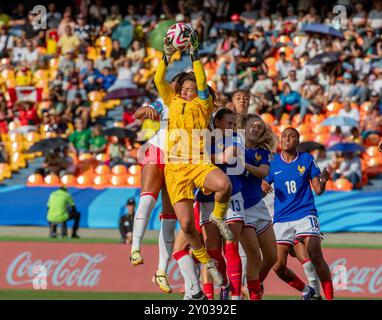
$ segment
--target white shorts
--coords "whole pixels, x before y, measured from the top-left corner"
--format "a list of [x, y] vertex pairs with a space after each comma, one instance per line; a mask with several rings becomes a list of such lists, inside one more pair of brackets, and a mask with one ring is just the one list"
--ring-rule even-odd
[[[244, 215], [245, 217], [244, 208], [244, 200], [240, 191], [231, 197], [230, 201], [225, 220], [227, 222], [244, 222]], [[214, 202], [200, 202], [200, 226], [209, 222], [210, 215], [214, 208]]]
[[256, 229], [256, 234], [259, 235], [267, 229], [272, 223], [272, 219], [266, 206], [263, 200], [260, 200], [257, 204], [249, 208], [245, 209], [245, 219], [244, 226], [247, 227], [252, 227]]
[[308, 237], [314, 236], [321, 239], [320, 227], [319, 222], [317, 217], [313, 215], [309, 215], [299, 220], [287, 222], [277, 222], [273, 224], [277, 244], [283, 244], [287, 245], [294, 246], [296, 238], [302, 239]]

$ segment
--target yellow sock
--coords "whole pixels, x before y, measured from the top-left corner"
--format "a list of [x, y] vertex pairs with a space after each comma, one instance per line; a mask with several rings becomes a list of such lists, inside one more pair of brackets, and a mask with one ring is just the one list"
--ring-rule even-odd
[[221, 202], [215, 201], [215, 204], [214, 209], [212, 213], [214, 216], [221, 220], [224, 219], [225, 216], [228, 209], [229, 203], [227, 202]]
[[204, 264], [208, 263], [211, 259], [207, 252], [206, 248], [203, 246], [202, 248], [197, 250], [193, 249], [193, 254], [200, 262]]

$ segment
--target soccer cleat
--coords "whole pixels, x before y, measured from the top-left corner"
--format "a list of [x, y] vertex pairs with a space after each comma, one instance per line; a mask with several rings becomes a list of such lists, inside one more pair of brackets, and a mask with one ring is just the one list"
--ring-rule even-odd
[[229, 227], [225, 222], [224, 219], [220, 219], [218, 218], [213, 214], [211, 214], [210, 217], [210, 221], [216, 224], [217, 225], [222, 236], [225, 240], [233, 241], [234, 239], [234, 237]]
[[160, 289], [162, 291], [166, 293], [171, 293], [172, 291], [172, 289], [169, 283], [167, 274], [163, 272], [157, 271], [155, 275], [153, 276], [152, 280]]
[[229, 287], [228, 285], [225, 287], [221, 287], [220, 293], [219, 296], [219, 300], [229, 300]]
[[[192, 295], [192, 296], [189, 300], [208, 300], [204, 293], [202, 292], [204, 291], [201, 291], [197, 293], [198, 294]], [[187, 300], [189, 299], [185, 299]]]
[[310, 300], [323, 300], [321, 296], [322, 295], [318, 296], [314, 295]]
[[132, 252], [130, 256], [130, 260], [132, 264], [132, 265], [136, 266], [144, 263], [144, 260], [142, 256], [141, 255], [139, 250], [136, 250]]
[[211, 260], [206, 264], [207, 270], [211, 276], [213, 281], [215, 285], [220, 286], [222, 286], [224, 281], [224, 280], [222, 276], [218, 270], [213, 260]]
[[315, 288], [313, 288], [309, 286], [309, 291], [306, 293], [302, 295], [303, 300], [312, 300], [312, 299], [316, 293], [314, 289]]

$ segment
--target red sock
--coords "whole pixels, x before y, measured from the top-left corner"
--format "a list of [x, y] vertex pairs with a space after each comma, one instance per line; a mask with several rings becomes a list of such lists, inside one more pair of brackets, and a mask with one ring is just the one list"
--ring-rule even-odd
[[234, 243], [226, 243], [225, 248], [225, 254], [227, 262], [227, 269], [228, 277], [230, 281], [231, 295], [234, 296], [241, 296], [242, 267], [241, 258], [238, 249], [238, 245]]
[[206, 296], [208, 299], [209, 300], [214, 300], [214, 287], [213, 283], [206, 283], [204, 284], [203, 285], [203, 291]]
[[249, 280], [247, 281], [247, 285], [250, 297], [250, 300], [261, 300], [261, 289], [260, 282], [257, 278], [257, 280]]
[[332, 281], [328, 280], [330, 281], [326, 280], [328, 281], [324, 281], [321, 283], [326, 299], [329, 300], [333, 300], [334, 296], [333, 291], [333, 286]]
[[209, 254], [211, 258], [217, 261], [217, 267], [219, 272], [220, 272], [224, 279], [224, 281], [223, 285], [227, 284], [228, 281], [227, 276], [227, 267], [226, 262], [224, 258], [220, 249], [215, 249], [217, 250], [208, 250], [208, 254]]
[[294, 279], [286, 283], [289, 283], [287, 284], [294, 288], [301, 292], [302, 292], [305, 287], [305, 283], [296, 275], [294, 273]]

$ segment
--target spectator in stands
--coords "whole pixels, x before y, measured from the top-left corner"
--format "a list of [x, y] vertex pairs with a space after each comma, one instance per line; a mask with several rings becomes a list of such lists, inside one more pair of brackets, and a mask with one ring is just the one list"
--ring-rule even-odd
[[375, 91], [373, 90], [370, 95], [371, 109], [378, 109], [380, 113], [381, 115], [382, 113], [382, 101], [379, 94]]
[[109, 165], [111, 168], [114, 166], [119, 164], [124, 165], [127, 167], [131, 166], [132, 164], [136, 162], [134, 158], [131, 157], [129, 152], [126, 146], [125, 139], [123, 138], [111, 137], [111, 142], [108, 147]]
[[28, 14], [27, 20], [26, 20], [25, 24], [21, 26], [21, 30], [26, 33], [25, 34], [26, 39], [32, 39], [36, 37], [38, 35], [39, 31], [34, 26], [34, 20], [36, 19], [37, 13], [30, 11]]
[[31, 40], [27, 40], [25, 46], [26, 48], [23, 63], [23, 65], [27, 67], [33, 71], [35, 71], [37, 67], [37, 63], [39, 60], [39, 54], [37, 48], [34, 48], [33, 42]]
[[62, 135], [67, 133], [68, 128], [67, 124], [63, 121], [61, 117], [57, 111], [53, 109], [52, 109], [49, 111], [50, 123], [47, 131], [49, 132], [53, 132], [59, 135]]
[[96, 26], [100, 26], [105, 19], [108, 14], [108, 10], [107, 8], [103, 6], [102, 0], [95, 0], [95, 3], [90, 6], [89, 11], [90, 20], [90, 24]]
[[126, 56], [126, 57], [132, 61], [132, 64], [138, 63], [139, 64], [143, 63], [143, 60], [145, 56], [145, 49], [141, 46], [141, 42], [137, 41], [139, 40], [134, 40], [131, 46], [128, 50]]
[[80, 73], [80, 79], [84, 85], [85, 88], [87, 92], [89, 92], [97, 89], [98, 88], [97, 79], [99, 78], [100, 74], [99, 70], [95, 68], [94, 67], [94, 63], [92, 60], [88, 59], [86, 63], [86, 68], [81, 70]]
[[76, 118], [74, 121], [75, 127], [75, 131], [69, 136], [70, 146], [70, 151], [77, 154], [87, 152], [89, 151], [91, 135], [91, 133], [90, 129], [85, 128], [83, 121], [81, 118]]
[[71, 28], [72, 33], [76, 25], [72, 17], [72, 8], [70, 7], [66, 7], [64, 12], [62, 20], [61, 20], [57, 29], [57, 33], [60, 38], [65, 35], [68, 26], [72, 27]]
[[136, 88], [137, 86], [134, 81], [134, 77], [137, 72], [141, 66], [140, 64], [135, 64], [133, 65], [130, 59], [126, 58], [119, 62], [115, 63], [115, 68], [118, 69], [117, 79], [111, 87], [109, 87], [109, 91], [111, 91], [123, 88]]
[[78, 118], [82, 119], [83, 123], [83, 124], [86, 128], [88, 125], [90, 114], [90, 104], [87, 100], [83, 100], [81, 95], [80, 93], [76, 93], [73, 101], [71, 104], [71, 109], [67, 108], [66, 114], [67, 118], [71, 113], [71, 116], [73, 120], [77, 118]]
[[94, 154], [105, 153], [106, 149], [107, 142], [106, 138], [102, 135], [102, 127], [101, 125], [97, 125], [93, 127], [92, 128], [92, 136], [90, 140], [90, 152]]
[[9, 56], [9, 52], [13, 49], [14, 43], [14, 37], [8, 32], [8, 28], [6, 24], [0, 22], [0, 58], [4, 58]]
[[283, 50], [280, 54], [280, 59], [276, 64], [276, 71], [277, 69], [279, 79], [285, 79], [288, 75], [289, 72], [292, 68], [291, 62], [290, 62], [286, 59], [286, 55], [284, 51]]
[[330, 147], [333, 145], [334, 145], [343, 141], [344, 139], [342, 132], [341, 127], [337, 126], [335, 129], [335, 131], [331, 133], [329, 137], [327, 142], [327, 146]]
[[56, 4], [52, 2], [53, 3], [49, 3], [48, 7], [47, 20], [47, 24], [49, 29], [56, 29], [58, 26], [61, 20], [62, 16], [62, 14], [56, 10]]
[[317, 154], [315, 158], [316, 163], [322, 172], [323, 171], [325, 167], [330, 173], [332, 164], [332, 159], [327, 155], [326, 148], [324, 147], [317, 149]]
[[15, 41], [15, 46], [12, 51], [11, 60], [13, 65], [16, 66], [21, 64], [25, 59], [26, 53], [26, 49], [23, 45], [23, 42], [21, 38], [16, 38]]
[[119, 61], [122, 57], [122, 59], [124, 58], [126, 54], [126, 50], [120, 46], [120, 42], [117, 40], [113, 40], [112, 45], [112, 50], [110, 56], [112, 58], [114, 62]]
[[106, 52], [105, 50], [101, 50], [100, 52], [100, 56], [95, 62], [95, 69], [100, 70], [101, 70], [106, 67], [111, 69], [112, 67], [112, 63], [111, 59], [106, 57]]
[[353, 185], [353, 188], [356, 188], [358, 183], [360, 183], [362, 179], [361, 162], [359, 157], [354, 155], [355, 154], [351, 152], [348, 152], [344, 153], [344, 158], [339, 167], [334, 173], [333, 175], [333, 179], [334, 181], [340, 178], [345, 178], [349, 180]]
[[135, 199], [133, 198], [129, 198], [126, 204], [125, 210], [126, 210], [124, 214], [120, 217], [119, 222], [119, 230], [122, 244], [130, 244], [132, 241], [132, 234], [134, 223], [135, 210], [136, 206]]
[[73, 32], [73, 28], [69, 25], [68, 24], [65, 28], [65, 34], [61, 36], [58, 42], [58, 46], [60, 49], [61, 54], [65, 55], [68, 51], [74, 51], [79, 47], [80, 43], [80, 39]]
[[88, 42], [90, 39], [90, 27], [86, 22], [86, 18], [83, 14], [79, 14], [77, 17], [77, 23], [74, 29], [74, 33], [78, 38], [81, 42]]
[[361, 123], [361, 130], [363, 138], [365, 138], [371, 133], [375, 133], [379, 134], [381, 133], [382, 123], [382, 117], [380, 113], [379, 109], [375, 108], [371, 109], [371, 107], [368, 111], [366, 116]]
[[282, 87], [282, 92], [280, 96], [280, 106], [279, 108], [275, 110], [276, 114], [276, 118], [279, 122], [283, 113], [286, 112], [290, 114], [289, 120], [288, 120], [290, 125], [292, 120], [292, 119], [295, 114], [297, 114], [300, 108], [301, 97], [299, 93], [291, 90], [290, 86], [288, 83], [284, 83]]
[[103, 90], [104, 89], [106, 91], [113, 85], [116, 80], [116, 76], [112, 73], [112, 69], [109, 67], [104, 67], [102, 70], [100, 75], [98, 79], [97, 80], [100, 84]]
[[[344, 103], [344, 107], [339, 111], [338, 116], [346, 117], [355, 120], [355, 121], [358, 125], [360, 120], [360, 115], [358, 109], [356, 108], [352, 108], [350, 98], [347, 98]], [[342, 131], [345, 136], [349, 135], [352, 127], [350, 126], [342, 126]]]
[[[57, 236], [56, 224], [62, 223], [66, 223], [71, 220], [74, 220], [72, 231], [71, 238], [79, 238], [77, 232], [79, 227], [80, 217], [80, 213], [76, 209], [75, 204], [73, 199], [65, 187], [60, 187], [58, 190], [54, 191], [50, 194], [49, 199], [47, 205], [48, 208], [47, 219], [49, 223], [50, 237], [56, 238]], [[63, 228], [64, 232], [63, 231], [62, 237], [67, 237], [66, 228]]]
[[67, 79], [72, 75], [76, 68], [76, 63], [74, 59], [74, 51], [72, 50], [68, 50], [65, 54], [60, 57], [59, 65], [59, 69], [63, 74], [65, 78], [66, 79]]

